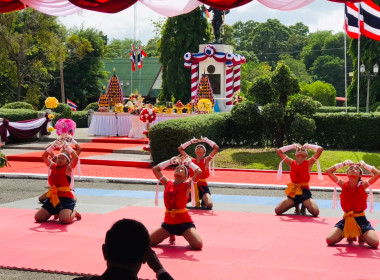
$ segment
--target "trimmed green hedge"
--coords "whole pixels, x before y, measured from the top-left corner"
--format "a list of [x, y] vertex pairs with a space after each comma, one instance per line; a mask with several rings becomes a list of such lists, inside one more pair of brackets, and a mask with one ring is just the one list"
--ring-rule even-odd
[[325, 148], [334, 149], [370, 150], [380, 150], [380, 113], [356, 114], [352, 113], [344, 114], [346, 113], [336, 114], [337, 113], [329, 114], [324, 114], [318, 113], [312, 117], [314, 118], [316, 125], [316, 129], [313, 142], [317, 143]]
[[14, 102], [6, 104], [0, 109], [23, 109], [34, 110], [33, 106], [30, 104], [26, 102]]
[[[345, 108], [344, 106], [340, 107], [330, 106], [323, 106], [317, 109], [317, 113], [338, 113], [345, 112]], [[350, 113], [355, 113], [357, 112], [357, 108], [355, 107], [347, 107], [347, 112]], [[365, 108], [360, 108], [359, 109], [360, 112], [365, 112]], [[362, 110], [364, 109], [364, 111]]]
[[8, 119], [8, 120], [12, 122], [21, 121], [25, 120], [34, 119], [38, 118], [38, 111], [25, 109], [2, 109], [4, 108], [0, 109], [0, 118]]
[[[150, 142], [152, 157], [155, 164], [179, 154], [178, 149], [179, 146], [194, 137], [198, 139], [202, 137], [207, 137], [220, 145], [226, 144], [226, 142], [230, 140], [226, 136], [230, 130], [229, 126], [231, 122], [229, 113], [217, 113], [219, 114], [196, 115], [198, 116], [170, 120], [158, 123], [150, 128], [149, 133]], [[194, 145], [190, 145], [185, 151], [192, 155], [194, 150]]]
[[88, 111], [73, 111], [72, 114], [72, 120], [76, 122], [77, 128], [87, 128], [88, 126]]

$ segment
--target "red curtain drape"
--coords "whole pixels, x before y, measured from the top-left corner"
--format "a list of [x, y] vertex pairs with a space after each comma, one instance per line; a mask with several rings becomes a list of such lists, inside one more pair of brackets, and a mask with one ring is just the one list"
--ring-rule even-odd
[[226, 10], [244, 5], [252, 1], [253, 0], [197, 0], [203, 3], [218, 9], [222, 10]]
[[[39, 127], [38, 127], [31, 129], [26, 130], [20, 129], [13, 127], [9, 124], [9, 120], [5, 119], [4, 118], [3, 123], [0, 127], [0, 138], [2, 142], [7, 142], [8, 140], [7, 131], [8, 131], [10, 135], [14, 136], [17, 138], [23, 139], [27, 139], [35, 136], [35, 135], [40, 132], [42, 136], [43, 135], [48, 135], [49, 133], [47, 130], [47, 125], [49, 121], [48, 114], [46, 114], [45, 117], [45, 122]], [[26, 122], [33, 121], [34, 119], [32, 120], [20, 121], [22, 124], [22, 122]]]
[[94, 11], [106, 13], [116, 13], [128, 8], [137, 2], [137, 0], [69, 0], [71, 3], [81, 8]]
[[19, 10], [24, 9], [24, 4], [18, 0], [0, 0], [0, 13], [4, 13]]

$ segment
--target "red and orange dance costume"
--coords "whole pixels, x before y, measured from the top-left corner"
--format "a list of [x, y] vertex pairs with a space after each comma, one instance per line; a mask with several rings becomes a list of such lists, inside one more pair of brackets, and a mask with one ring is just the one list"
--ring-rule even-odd
[[285, 191], [286, 195], [293, 198], [297, 195], [302, 195], [302, 189], [310, 189], [309, 186], [310, 177], [309, 170], [309, 160], [304, 160], [301, 164], [297, 164], [296, 160], [292, 160], [291, 167], [290, 175], [291, 183], [287, 184], [288, 188]]
[[[208, 186], [207, 183], [206, 179], [210, 176], [209, 168], [206, 169], [206, 158], [203, 158], [198, 162], [196, 158], [192, 158], [192, 162], [198, 166], [202, 171], [202, 173], [198, 181], [199, 182], [194, 182], [195, 200], [195, 206], [199, 208], [200, 206], [200, 201], [201, 197], [199, 197], [199, 190], [203, 191], [205, 186], [206, 187]], [[190, 169], [190, 176], [193, 176], [194, 172]]]
[[360, 227], [355, 220], [355, 217], [365, 216], [365, 212], [364, 212], [367, 208], [367, 198], [368, 196], [363, 185], [359, 181], [359, 184], [354, 188], [350, 188], [349, 182], [345, 182], [342, 187], [342, 191], [340, 195], [340, 201], [342, 209], [344, 212], [345, 225], [343, 231], [343, 237], [350, 238], [354, 238], [362, 234]]
[[188, 197], [186, 194], [187, 190], [188, 182], [184, 182], [178, 185], [174, 185], [173, 181], [169, 180], [165, 186], [164, 195], [164, 203], [166, 208], [164, 221], [166, 224], [173, 225], [185, 223], [193, 223], [192, 219], [187, 210], [186, 207], [188, 201]]
[[74, 196], [72, 192], [71, 193], [70, 183], [67, 177], [66, 172], [68, 166], [67, 165], [63, 167], [59, 168], [58, 167], [56, 163], [54, 163], [51, 167], [51, 173], [50, 173], [48, 178], [48, 182], [50, 186], [49, 190], [46, 196], [48, 197], [55, 208], [58, 203], [59, 203], [59, 197], [65, 197], [69, 198], [74, 199]]

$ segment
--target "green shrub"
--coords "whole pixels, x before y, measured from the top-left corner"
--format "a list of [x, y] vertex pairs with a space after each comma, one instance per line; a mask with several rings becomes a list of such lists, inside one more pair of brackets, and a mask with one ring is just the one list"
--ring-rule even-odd
[[316, 124], [316, 129], [312, 140], [325, 148], [335, 149], [374, 150], [380, 150], [380, 113], [374, 113], [363, 114], [349, 113], [348, 114], [342, 113], [338, 114], [336, 113], [324, 114], [318, 113], [313, 116]]
[[88, 126], [88, 111], [84, 111], [86, 110], [82, 111], [73, 111], [72, 113], [72, 117], [71, 119], [76, 122], [77, 128], [87, 128]]
[[99, 102], [95, 102], [88, 104], [84, 110], [85, 111], [89, 111], [87, 110], [91, 109], [95, 111], [98, 111], [99, 106], [98, 103]]
[[309, 142], [312, 138], [314, 134], [316, 128], [315, 121], [312, 119], [297, 114], [292, 122], [290, 126], [290, 137], [293, 143], [295, 142], [300, 143], [302, 143]]
[[12, 102], [14, 103], [9, 103], [3, 106], [1, 109], [21, 109], [34, 110], [33, 106], [30, 104], [26, 102]]
[[315, 114], [317, 110], [318, 106], [318, 103], [311, 98], [311, 97], [299, 94], [295, 94], [297, 95], [292, 96], [290, 100], [287, 105], [293, 113], [294, 114], [298, 114], [307, 116], [311, 116]]
[[380, 102], [375, 102], [375, 103], [371, 105], [370, 110], [372, 112], [376, 112], [377, 110], [380, 106]]
[[258, 146], [262, 145], [263, 140], [262, 136], [263, 132], [263, 120], [261, 116], [260, 110], [256, 104], [250, 101], [246, 101], [234, 106], [231, 112], [231, 120], [232, 122], [229, 126], [231, 130], [231, 135], [228, 142], [232, 144], [238, 145], [249, 146]]
[[[151, 127], [149, 131], [149, 135], [152, 159], [155, 164], [179, 154], [178, 149], [179, 146], [194, 137], [198, 139], [202, 137], [207, 137], [221, 146], [225, 144], [229, 140], [226, 136], [230, 131], [228, 126], [231, 122], [229, 121], [230, 117], [230, 113], [215, 113], [213, 114], [207, 114], [184, 118], [169, 120], [158, 123]], [[190, 145], [185, 151], [192, 155], [194, 150], [194, 145]]]
[[72, 113], [71, 109], [69, 105], [63, 103], [59, 103], [57, 107], [53, 111], [54, 113], [58, 113], [60, 117], [60, 118], [67, 119], [71, 119], [72, 117]]
[[2, 109], [4, 108], [0, 109], [0, 118], [8, 119], [9, 121], [14, 122], [27, 120], [34, 119], [38, 118], [38, 111], [25, 109]]

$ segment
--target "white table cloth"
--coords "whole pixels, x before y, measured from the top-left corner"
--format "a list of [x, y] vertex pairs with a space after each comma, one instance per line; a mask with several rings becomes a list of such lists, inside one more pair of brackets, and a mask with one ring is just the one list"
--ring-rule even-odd
[[130, 114], [125, 113], [101, 112], [95, 112], [92, 118], [90, 126], [88, 130], [88, 135], [109, 136], [127, 136], [129, 133], [131, 127]]
[[[128, 113], [100, 112], [95, 112], [92, 117], [91, 123], [88, 132], [89, 135], [106, 136], [127, 136], [133, 138], [144, 138], [143, 131], [147, 130], [147, 123], [145, 123], [140, 120], [138, 115], [132, 115]], [[195, 116], [191, 114], [157, 114], [156, 119], [150, 126], [165, 120]]]

